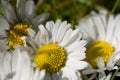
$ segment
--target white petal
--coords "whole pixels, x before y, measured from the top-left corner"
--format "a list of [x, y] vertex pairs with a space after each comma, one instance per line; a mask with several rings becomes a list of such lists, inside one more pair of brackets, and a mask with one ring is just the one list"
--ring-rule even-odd
[[9, 23], [7, 21], [4, 17], [0, 15], [0, 29], [4, 30], [8, 30], [10, 27]]
[[74, 52], [69, 55], [68, 54], [68, 59], [74, 58], [78, 60], [82, 60], [86, 58], [86, 54], [85, 53], [81, 53], [76, 51], [77, 52]]
[[72, 29], [70, 29], [66, 31], [66, 34], [65, 34], [63, 39], [61, 43], [59, 44], [62, 46], [66, 46], [66, 45], [70, 39], [70, 37], [72, 33]]
[[98, 57], [97, 60], [97, 64], [98, 68], [104, 68], [105, 66], [103, 59], [100, 57]]
[[66, 23], [67, 22], [65, 22], [61, 24], [57, 34], [56, 41], [60, 43], [64, 36], [67, 30], [70, 29], [71, 25]]
[[105, 27], [103, 26], [103, 22], [102, 24], [100, 17], [99, 19], [99, 16], [93, 16], [93, 18], [92, 18], [95, 25], [97, 29], [99, 35], [98, 36], [99, 39], [105, 39]]
[[[97, 32], [95, 31], [97, 31], [95, 27], [94, 29], [94, 24], [91, 18], [86, 18], [88, 19], [84, 19], [81, 21], [79, 21], [79, 25], [75, 27], [78, 27], [79, 28], [81, 33], [82, 33], [83, 37], [82, 35], [83, 39], [85, 39], [89, 40], [87, 39], [91, 40], [95, 40], [97, 37]], [[89, 31], [88, 29], [89, 27]]]
[[[79, 43], [80, 42], [76, 41], [74, 42], [68, 46], [66, 47], [65, 48], [67, 52], [68, 53], [72, 52], [75, 48], [78, 43], [79, 45]], [[80, 45], [80, 46], [81, 46], [82, 45]]]
[[99, 80], [104, 80], [106, 78], [106, 74], [104, 72], [100, 72], [99, 75]]
[[39, 30], [36, 35], [34, 40], [36, 44], [38, 47], [42, 44], [40, 39], [41, 33]]
[[35, 5], [33, 0], [28, 0], [26, 3], [25, 11], [28, 18], [29, 17], [31, 20], [34, 16], [35, 12], [34, 8], [35, 10]]
[[49, 15], [49, 13], [43, 13], [39, 15], [32, 20], [32, 22], [36, 27], [42, 23], [46, 20], [48, 19]]
[[47, 72], [43, 80], [52, 80], [51, 77], [52, 76], [48, 73]]
[[35, 33], [36, 34], [34, 30], [29, 28], [27, 30], [29, 34], [31, 37], [35, 37]]
[[48, 43], [50, 39], [51, 35], [49, 33], [44, 27], [45, 26], [41, 25], [39, 27], [41, 33], [40, 34], [39, 38], [41, 43]]
[[18, 18], [21, 20], [24, 20], [25, 18], [25, 7], [26, 1], [24, 0], [17, 0], [17, 6], [16, 4]]
[[72, 45], [70, 44], [74, 44], [74, 42], [79, 41], [81, 37], [81, 36], [78, 31], [80, 30], [77, 29], [73, 31], [72, 32], [72, 33], [70, 37], [70, 39], [66, 45], [67, 46]]
[[120, 56], [119, 52], [117, 53], [113, 53], [109, 58], [106, 66], [109, 68], [113, 68], [114, 66], [120, 58]]
[[1, 29], [0, 30], [0, 38], [6, 38], [7, 36], [7, 32], [5, 30]]
[[10, 3], [6, 0], [1, 0], [2, 6], [2, 11], [7, 20], [12, 24], [14, 24], [17, 19], [15, 12], [13, 8]]
[[60, 75], [56, 73], [52, 73], [51, 76], [51, 80], [60, 80]]
[[81, 72], [84, 74], [89, 74], [96, 73], [96, 70], [92, 69], [86, 69]]
[[105, 79], [106, 80], [110, 80], [112, 75], [112, 73], [109, 73]]
[[14, 73], [15, 71], [15, 76], [12, 78], [18, 80], [22, 80], [26, 79], [24, 80], [29, 80], [29, 78], [33, 75], [31, 75], [33, 68], [32, 70], [30, 58], [28, 55], [25, 51], [23, 52], [22, 52], [18, 49], [16, 49], [13, 54], [12, 65], [12, 69]]
[[106, 36], [107, 40], [108, 42], [111, 38], [113, 36], [115, 27], [113, 26], [115, 25], [114, 18], [113, 16], [110, 16], [108, 20], [108, 22], [106, 34], [107, 38]]
[[60, 21], [62, 20], [57, 20], [55, 24], [54, 23], [54, 27], [52, 33], [52, 39], [55, 43], [56, 41], [57, 33], [62, 22]]
[[9, 48], [8, 44], [7, 46], [7, 41], [5, 40], [0, 40], [0, 51], [7, 51]]
[[82, 53], [85, 52], [86, 48], [84, 46], [88, 43], [85, 41], [76, 41], [74, 42], [70, 45], [65, 47], [65, 48], [68, 53], [73, 52], [73, 53], [77, 51], [78, 52]]
[[79, 80], [80, 79], [78, 75], [76, 75], [77, 72], [67, 69], [63, 70], [63, 72], [62, 78], [64, 78], [61, 80]]
[[40, 74], [40, 72], [39, 74], [40, 70], [36, 68], [34, 71], [33, 78], [33, 80], [38, 80], [38, 78]]
[[[80, 61], [75, 59], [69, 59], [71, 60], [67, 60], [66, 65], [65, 67], [68, 68], [75, 70], [81, 70], [85, 68], [85, 66], [86, 68], [88, 64], [84, 61]], [[73, 66], [73, 64], [74, 64], [74, 65]]]
[[54, 26], [54, 22], [52, 21], [48, 21], [50, 22], [47, 22], [45, 26], [47, 30], [51, 33], [53, 30]]
[[[46, 71], [45, 70], [41, 70], [40, 73], [38, 80], [43, 80], [45, 76]], [[36, 80], [37, 80], [37, 79], [36, 78]]]
[[6, 76], [9, 75], [11, 72], [11, 66], [10, 64], [11, 60], [11, 55], [8, 53], [4, 52], [0, 52], [0, 66], [1, 64], [0, 69], [0, 75], [2, 80], [8, 79], [11, 78]]

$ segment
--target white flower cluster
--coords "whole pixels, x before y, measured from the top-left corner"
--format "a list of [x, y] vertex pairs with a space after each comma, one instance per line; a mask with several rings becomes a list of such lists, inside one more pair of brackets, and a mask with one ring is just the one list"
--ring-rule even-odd
[[[71, 24], [66, 21], [62, 22], [59, 18], [56, 22], [52, 21], [48, 21], [43, 26], [43, 23], [47, 18], [50, 15], [47, 13], [43, 13], [36, 17], [34, 8], [35, 4], [34, 4], [33, 0], [17, 0], [16, 8], [15, 10], [7, 0], [1, 0], [1, 9], [2, 13], [0, 16], [0, 80], [111, 80], [115, 72], [115, 71], [119, 71], [120, 60], [120, 15], [110, 15], [104, 11], [100, 11], [99, 13], [91, 12], [93, 13], [89, 16], [79, 21], [78, 25], [76, 25], [74, 31], [71, 27]], [[116, 76], [120, 74], [116, 74], [115, 76]]]

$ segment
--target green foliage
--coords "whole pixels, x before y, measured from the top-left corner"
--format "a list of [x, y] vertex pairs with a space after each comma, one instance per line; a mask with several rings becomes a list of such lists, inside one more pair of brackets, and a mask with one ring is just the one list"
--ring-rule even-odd
[[[89, 14], [91, 10], [95, 10], [97, 11], [102, 8], [105, 9], [110, 12], [112, 11], [114, 7], [117, 0], [34, 0], [36, 4], [36, 10], [37, 14], [39, 14], [45, 12], [49, 12], [51, 16], [50, 17], [49, 19], [51, 20], [55, 20], [59, 18], [65, 20], [66, 20], [72, 23], [72, 24], [76, 24], [78, 20]], [[120, 2], [118, 2], [116, 8], [113, 12], [116, 13], [120, 12]], [[14, 7], [15, 9], [16, 1], [17, 0], [9, 0], [9, 1]]]
[[[44, 0], [40, 5], [39, 3], [36, 7], [36, 10], [38, 14], [42, 12], [49, 12], [51, 15], [50, 19], [51, 19], [55, 20], [59, 18], [65, 20], [67, 20], [72, 23], [76, 23], [78, 20], [79, 19], [83, 17], [90, 11], [92, 7], [91, 7], [84, 3], [82, 3], [77, 0]], [[90, 1], [88, 0], [87, 0], [85, 1]]]
[[[103, 8], [110, 12], [111, 12], [116, 2], [115, 0], [39, 0], [41, 1], [35, 0], [36, 4], [37, 4], [36, 6], [36, 10], [37, 14], [39, 14], [43, 12], [49, 12], [51, 15], [50, 19], [56, 20], [56, 19], [60, 18], [64, 20], [66, 20], [74, 24], [75, 22], [76, 24], [78, 20], [84, 17], [90, 13], [90, 11], [94, 10], [98, 11], [99, 9]], [[117, 6], [117, 10], [116, 8], [115, 13], [118, 13], [120, 10]], [[120, 5], [118, 2], [119, 6], [120, 6]]]
[[[120, 12], [120, 1], [118, 0], [118, 3], [117, 0], [34, 0], [36, 4], [36, 13], [39, 14], [45, 12], [49, 12], [50, 14], [50, 15], [49, 19], [51, 20], [55, 20], [59, 18], [65, 20], [66, 20], [74, 25], [75, 24], [79, 21], [78, 20], [84, 17], [90, 13], [91, 11], [96, 10], [94, 11], [98, 11], [102, 8], [105, 9], [109, 12], [116, 13]], [[16, 0], [9, 0], [11, 4], [15, 7]], [[116, 4], [117, 2], [117, 6]]]

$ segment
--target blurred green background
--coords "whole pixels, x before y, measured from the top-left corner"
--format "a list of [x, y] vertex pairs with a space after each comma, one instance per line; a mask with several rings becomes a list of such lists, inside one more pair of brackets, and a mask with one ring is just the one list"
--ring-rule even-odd
[[[79, 19], [83, 18], [84, 17], [90, 13], [90, 12], [94, 10], [95, 11], [99, 11], [100, 9], [104, 9], [108, 11], [109, 13], [113, 13], [116, 14], [120, 12], [120, 0], [34, 0], [36, 5], [36, 13], [39, 14], [45, 12], [49, 12], [50, 14], [49, 20], [55, 20], [59, 18], [63, 20], [67, 20], [69, 22], [73, 24], [77, 24]], [[11, 4], [13, 4], [15, 7], [16, 0], [9, 0]]]

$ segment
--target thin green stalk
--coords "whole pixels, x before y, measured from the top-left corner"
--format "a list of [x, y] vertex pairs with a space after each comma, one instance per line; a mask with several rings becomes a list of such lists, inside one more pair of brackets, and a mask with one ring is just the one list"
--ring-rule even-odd
[[75, 23], [74, 18], [71, 23], [72, 24], [72, 28], [74, 31], [75, 26], [74, 25]]
[[115, 72], [112, 77], [111, 80], [114, 80], [116, 75], [120, 69], [120, 66]]
[[55, 0], [52, 0], [52, 4], [55, 9], [57, 9], [57, 4], [56, 6]]
[[111, 12], [112, 13], [114, 13], [116, 9], [119, 4], [120, 0], [117, 0]]

